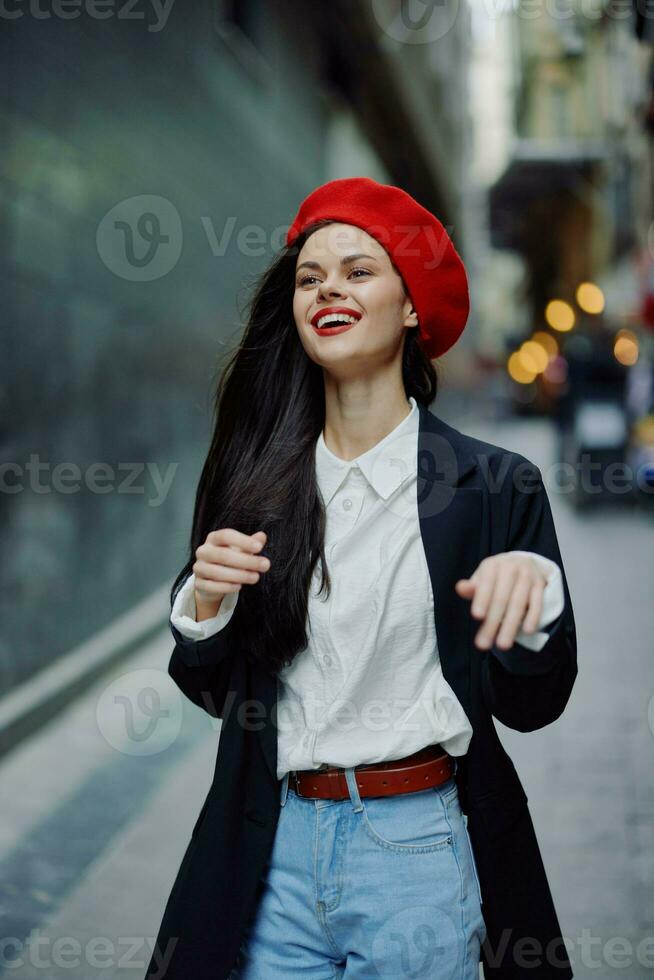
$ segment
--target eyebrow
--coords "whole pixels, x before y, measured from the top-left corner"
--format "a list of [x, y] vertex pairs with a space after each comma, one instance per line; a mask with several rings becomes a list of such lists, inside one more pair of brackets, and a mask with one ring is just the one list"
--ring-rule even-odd
[[[343, 267], [351, 263], [360, 259], [370, 259], [374, 261], [378, 261], [375, 257], [364, 253], [356, 253], [342, 258], [340, 263]], [[296, 273], [298, 272], [304, 267], [315, 269], [320, 269], [321, 267], [320, 263], [315, 261], [306, 261], [297, 266]]]

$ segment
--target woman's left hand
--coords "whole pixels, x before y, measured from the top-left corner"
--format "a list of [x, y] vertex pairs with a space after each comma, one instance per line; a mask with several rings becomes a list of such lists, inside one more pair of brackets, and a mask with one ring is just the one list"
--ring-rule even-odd
[[475, 637], [475, 643], [481, 649], [488, 649], [495, 641], [498, 648], [507, 649], [513, 645], [516, 635], [521, 630], [530, 634], [536, 630], [541, 614], [543, 594], [547, 579], [541, 569], [532, 558], [506, 552], [484, 558], [470, 578], [457, 580], [455, 587], [457, 592], [462, 598], [472, 599], [471, 613], [473, 617], [484, 620]]

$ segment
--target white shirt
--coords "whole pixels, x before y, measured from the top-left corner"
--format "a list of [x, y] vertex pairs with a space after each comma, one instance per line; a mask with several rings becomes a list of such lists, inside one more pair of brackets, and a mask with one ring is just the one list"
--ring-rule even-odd
[[[308, 600], [308, 647], [279, 672], [277, 714], [279, 780], [288, 770], [317, 768], [328, 765], [349, 766], [400, 758], [438, 741], [453, 757], [466, 754], [473, 727], [441, 670], [434, 618], [434, 600], [419, 524], [416, 486], [419, 419], [418, 403], [411, 396], [411, 412], [377, 444], [353, 460], [345, 461], [328, 450], [321, 432], [315, 447], [316, 478], [326, 508], [325, 553], [333, 585], [329, 599], [317, 595], [320, 584], [319, 563], [315, 569]], [[181, 633], [198, 640], [213, 634], [229, 622], [239, 593], [225, 595], [218, 616], [196, 623], [192, 573], [177, 595], [170, 618]], [[536, 559], [547, 576], [538, 633], [517, 633], [516, 641], [538, 651], [549, 636], [540, 630], [560, 614], [564, 605], [561, 571], [555, 562], [534, 553], [513, 551]]]

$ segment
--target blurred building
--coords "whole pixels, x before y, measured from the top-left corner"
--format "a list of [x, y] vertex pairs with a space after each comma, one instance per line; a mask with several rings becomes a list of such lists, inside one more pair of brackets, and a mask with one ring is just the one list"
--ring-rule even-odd
[[[613, 329], [636, 324], [641, 297], [636, 281], [637, 258], [647, 238], [652, 215], [651, 140], [644, 120], [651, 95], [651, 41], [638, 27], [637, 12], [608, 2], [592, 6], [573, 0], [565, 6], [532, 1], [504, 7], [479, 40], [476, 73], [486, 80], [490, 72], [502, 72], [501, 94], [503, 137], [484, 173], [488, 191], [487, 281], [483, 284], [480, 321], [480, 342], [488, 354], [502, 361], [535, 331], [551, 332], [563, 350], [565, 329], [554, 329], [546, 312], [552, 299], [568, 304], [577, 318], [590, 314], [578, 304], [577, 290], [583, 282], [601, 287], [603, 298], [602, 318]], [[534, 398], [542, 377], [526, 387], [525, 398]], [[483, 109], [478, 99], [473, 103], [478, 118]], [[498, 303], [498, 281], [504, 291]]]
[[0, 239], [3, 304], [2, 444], [6, 491], [3, 495], [0, 690], [12, 688], [156, 592], [166, 590], [186, 559], [195, 488], [209, 440], [211, 386], [220, 355], [238, 339], [248, 284], [278, 249], [299, 202], [314, 186], [334, 177], [362, 174], [399, 184], [439, 215], [465, 257], [466, 163], [470, 136], [466, 82], [468, 30], [466, 9], [448, 0], [424, 26], [408, 3], [336, 1], [311, 8], [298, 1], [218, 0], [200, 4], [170, 4], [166, 22], [158, 21], [154, 4], [140, 7], [140, 19], [114, 16], [34, 16], [26, 5], [2, 24], [1, 51]]

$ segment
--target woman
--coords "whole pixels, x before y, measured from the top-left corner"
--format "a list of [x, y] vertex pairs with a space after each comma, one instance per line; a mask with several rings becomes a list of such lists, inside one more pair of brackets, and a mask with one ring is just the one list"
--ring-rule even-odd
[[282, 251], [260, 282], [243, 339], [218, 385], [215, 432], [198, 487], [189, 560], [173, 585], [171, 627], [176, 643], [168, 671], [187, 697], [222, 723], [215, 775], [170, 895], [147, 976], [262, 980], [365, 976], [477, 978], [481, 958], [486, 976], [572, 977], [522, 786], [493, 729], [492, 716], [521, 731], [542, 727], [561, 715], [576, 676], [576, 640], [571, 603], [550, 510], [538, 468], [518, 455], [460, 433], [427, 410], [438, 390], [433, 360], [454, 344], [465, 326], [469, 304], [464, 266], [439, 220], [403, 191], [362, 177], [323, 184], [301, 204]]

